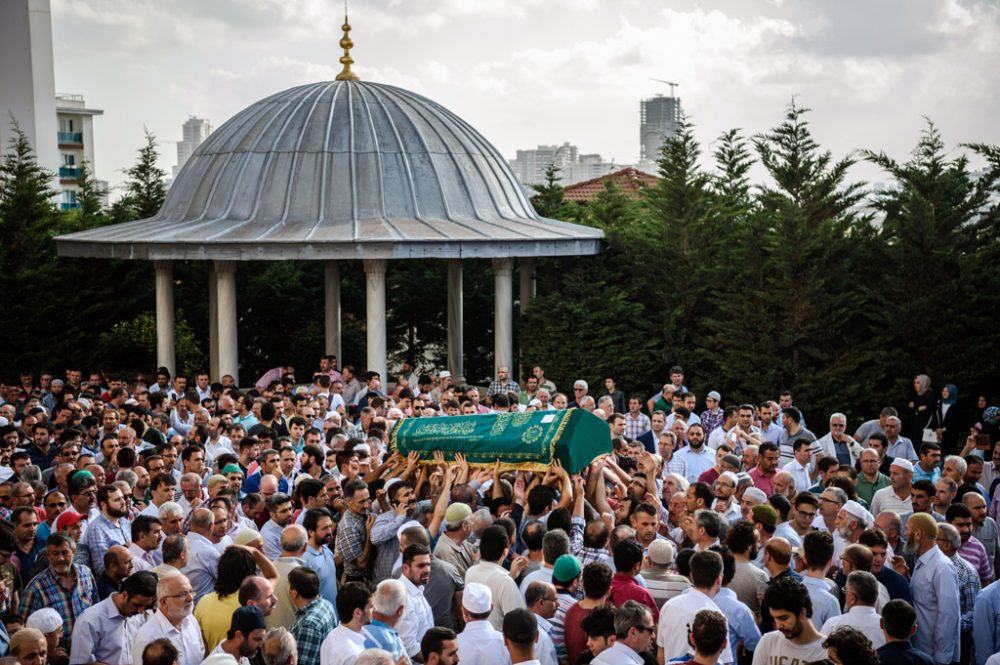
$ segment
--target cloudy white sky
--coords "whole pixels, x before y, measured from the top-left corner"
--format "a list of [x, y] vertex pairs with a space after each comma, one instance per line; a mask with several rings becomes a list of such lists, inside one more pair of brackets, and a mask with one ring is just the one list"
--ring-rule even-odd
[[[792, 96], [815, 112], [810, 117], [818, 140], [838, 156], [865, 146], [905, 159], [928, 117], [937, 123], [950, 147], [965, 141], [1000, 143], [1000, 5], [994, 0], [508, 0], [352, 0], [350, 8], [356, 70], [363, 79], [399, 85], [430, 97], [469, 121], [510, 158], [518, 148], [567, 141], [621, 163], [638, 161], [639, 100], [668, 89], [650, 78], [679, 81], [678, 93], [705, 147], [723, 130], [738, 126], [751, 134], [776, 125]], [[161, 140], [162, 167], [174, 165], [182, 122], [190, 115], [208, 118], [215, 127], [252, 102], [293, 85], [333, 78], [337, 71], [343, 5], [333, 0], [52, 0], [57, 91], [84, 94], [89, 106], [105, 109], [96, 126], [97, 174], [117, 185], [142, 142], [144, 125]], [[880, 180], [878, 171], [859, 166], [855, 178]]]

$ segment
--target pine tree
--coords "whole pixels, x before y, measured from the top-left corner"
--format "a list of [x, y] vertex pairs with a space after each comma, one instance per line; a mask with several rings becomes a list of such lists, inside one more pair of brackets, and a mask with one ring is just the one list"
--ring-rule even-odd
[[106, 192], [102, 184], [94, 178], [88, 161], [84, 160], [80, 167], [80, 171], [77, 183], [79, 190], [77, 194], [77, 201], [79, 205], [77, 212], [77, 219], [80, 229], [86, 229], [98, 227], [107, 223], [107, 217], [103, 212], [102, 202]]
[[574, 217], [574, 208], [564, 197], [564, 187], [559, 184], [562, 179], [560, 175], [561, 169], [552, 164], [545, 169], [545, 182], [541, 184], [535, 184], [531, 186], [537, 193], [532, 199], [532, 203], [537, 213], [543, 217], [565, 221], [571, 221]]
[[115, 207], [114, 216], [116, 222], [148, 218], [157, 214], [165, 199], [166, 191], [164, 183], [166, 172], [157, 166], [158, 153], [155, 136], [147, 130], [145, 134], [145, 144], [139, 149], [137, 162], [124, 172], [129, 178], [125, 186], [125, 194]]

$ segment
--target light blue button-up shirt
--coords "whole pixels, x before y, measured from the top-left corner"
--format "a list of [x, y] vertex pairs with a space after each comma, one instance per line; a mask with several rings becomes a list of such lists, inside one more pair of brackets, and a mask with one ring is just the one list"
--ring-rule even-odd
[[309, 567], [317, 572], [320, 582], [320, 596], [329, 602], [336, 612], [337, 584], [335, 560], [332, 551], [326, 546], [315, 548], [310, 543], [301, 557]]
[[992, 654], [1000, 652], [1000, 582], [994, 582], [982, 590], [975, 601], [973, 630], [975, 650], [975, 665], [984, 665]]
[[755, 621], [753, 614], [746, 605], [738, 599], [735, 592], [727, 587], [723, 587], [713, 599], [726, 617], [728, 626], [730, 645], [736, 655], [737, 645], [742, 642], [745, 650], [749, 652], [754, 651], [761, 637], [760, 631]]
[[961, 609], [957, 574], [952, 563], [935, 545], [917, 559], [910, 585], [919, 628], [912, 640], [915, 647], [930, 655], [938, 663], [952, 663], [960, 660], [960, 629]]

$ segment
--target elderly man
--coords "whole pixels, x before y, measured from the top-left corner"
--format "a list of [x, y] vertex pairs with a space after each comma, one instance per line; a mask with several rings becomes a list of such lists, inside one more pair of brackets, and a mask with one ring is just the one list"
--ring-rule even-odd
[[[923, 627], [914, 634], [914, 646], [930, 655], [938, 663], [953, 663], [960, 659], [961, 607], [959, 583], [955, 567], [950, 559], [937, 545], [938, 523], [929, 514], [915, 513], [907, 520], [904, 536], [910, 550], [916, 551], [917, 563], [910, 581], [910, 586], [919, 625]], [[900, 559], [895, 559], [896, 570], [905, 576], [908, 572]]]
[[50, 607], [56, 609], [62, 617], [65, 624], [63, 647], [68, 645], [76, 619], [85, 610], [99, 601], [94, 577], [89, 568], [73, 562], [76, 543], [68, 534], [57, 532], [48, 537], [45, 553], [49, 566], [32, 579], [24, 588], [18, 609], [20, 616], [27, 617], [35, 611], [44, 607]]
[[885, 454], [892, 457], [901, 457], [915, 464], [919, 459], [911, 440], [906, 437], [900, 435], [902, 425], [900, 419], [896, 416], [890, 416], [885, 420], [884, 433], [888, 444], [886, 449]]
[[836, 532], [837, 524], [836, 524], [840, 511], [848, 501], [848, 497], [846, 493], [838, 487], [827, 487], [821, 493], [819, 499], [819, 514], [814, 523], [814, 527], [827, 531], [833, 534]]
[[901, 458], [895, 458], [890, 468], [890, 485], [875, 492], [871, 503], [871, 513], [878, 514], [887, 510], [903, 515], [913, 512], [911, 493], [913, 473], [913, 466], [908, 460]]
[[166, 638], [176, 647], [179, 653], [177, 661], [178, 665], [199, 665], [204, 658], [206, 651], [198, 623], [192, 615], [194, 604], [194, 591], [184, 574], [161, 577], [156, 588], [157, 610], [137, 632], [132, 642], [131, 652], [132, 662], [137, 664], [144, 662], [142, 657], [145, 647], [152, 642], [161, 638]]
[[938, 524], [938, 531], [936, 542], [944, 556], [950, 560], [957, 575], [961, 617], [961, 638], [960, 642], [961, 652], [959, 663], [968, 663], [971, 655], [975, 601], [981, 589], [978, 573], [971, 563], [960, 556], [959, 547], [961, 543], [961, 537], [958, 529], [951, 523]]
[[212, 591], [218, 575], [218, 562], [222, 553], [218, 551], [211, 539], [215, 519], [212, 511], [206, 508], [196, 508], [191, 515], [187, 539], [189, 551], [187, 566], [182, 571], [186, 576], [194, 590], [196, 602]]
[[846, 416], [841, 413], [833, 413], [829, 419], [830, 432], [817, 441], [822, 456], [835, 457], [841, 466], [854, 466], [862, 450], [861, 444], [846, 434]]
[[872, 519], [869, 513], [856, 501], [848, 500], [838, 513], [836, 534], [834, 559], [838, 560], [843, 551], [848, 545], [857, 543], [861, 535], [872, 523]]
[[848, 575], [844, 589], [846, 598], [844, 614], [831, 617], [822, 624], [821, 632], [827, 636], [839, 628], [847, 626], [859, 631], [870, 640], [873, 648], [877, 649], [885, 644], [885, 638], [880, 624], [881, 618], [875, 608], [879, 593], [878, 581], [871, 573], [863, 571], [854, 571]]

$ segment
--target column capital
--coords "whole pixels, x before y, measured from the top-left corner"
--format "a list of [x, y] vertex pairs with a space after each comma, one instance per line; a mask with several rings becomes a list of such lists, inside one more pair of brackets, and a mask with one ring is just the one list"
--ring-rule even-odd
[[172, 271], [174, 262], [169, 259], [159, 259], [153, 261], [154, 270], [157, 272], [165, 272]]
[[234, 274], [237, 270], [237, 262], [228, 260], [215, 260], [213, 263], [214, 272], [219, 273], [227, 273]]
[[387, 268], [387, 259], [363, 259], [363, 269], [366, 274], [378, 274], [385, 275]]
[[492, 259], [492, 263], [495, 274], [508, 276], [512, 275], [513, 269], [513, 259], [510, 257], [497, 257]]

